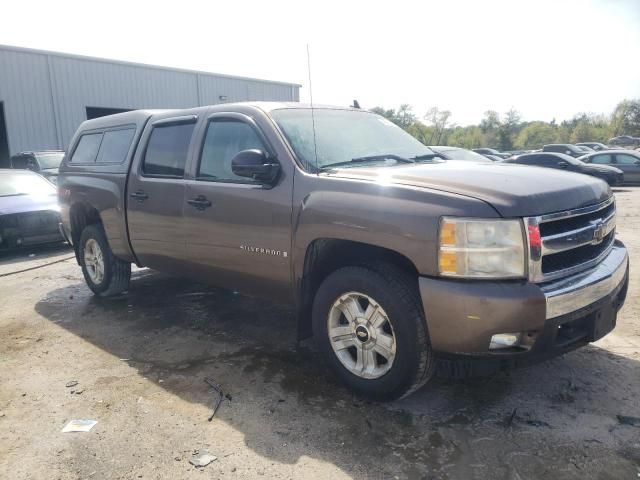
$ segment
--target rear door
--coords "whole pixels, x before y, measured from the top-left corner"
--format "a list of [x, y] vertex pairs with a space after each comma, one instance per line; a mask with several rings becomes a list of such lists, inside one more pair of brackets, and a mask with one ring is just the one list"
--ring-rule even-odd
[[127, 208], [129, 235], [133, 250], [139, 262], [148, 267], [170, 273], [183, 273], [185, 268], [185, 240], [183, 212], [185, 191], [184, 173], [197, 120], [196, 116], [164, 118], [153, 122], [143, 135], [129, 177], [127, 191]]
[[250, 293], [262, 294], [277, 298], [285, 298], [290, 290], [290, 265], [292, 190], [292, 181], [284, 181], [285, 171], [281, 171], [281, 180], [273, 187], [233, 174], [230, 162], [239, 151], [257, 148], [275, 159], [274, 151], [263, 132], [252, 117], [239, 113], [213, 113], [202, 130], [198, 156], [194, 158], [194, 180], [189, 180], [186, 189], [185, 214], [188, 256], [193, 271], [208, 282], [228, 288]]
[[615, 167], [618, 168], [624, 172], [624, 183], [640, 183], [640, 158], [629, 154], [621, 154], [615, 154]]

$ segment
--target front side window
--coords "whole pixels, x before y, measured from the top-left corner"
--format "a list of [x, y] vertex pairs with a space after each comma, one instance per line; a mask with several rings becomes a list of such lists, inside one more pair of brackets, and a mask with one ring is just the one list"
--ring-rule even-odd
[[[282, 131], [304, 167], [313, 170], [358, 159], [379, 156], [371, 162], [376, 162], [376, 166], [385, 165], [393, 166], [401, 162], [396, 157], [408, 158], [433, 155], [433, 151], [397, 126], [383, 117], [365, 111], [317, 108], [313, 110], [304, 108], [274, 110], [270, 114]], [[367, 165], [367, 162], [353, 162], [352, 167]]]
[[154, 176], [161, 176], [183, 178], [188, 150], [195, 124], [196, 123], [182, 123], [178, 124], [163, 125], [154, 127], [150, 136], [147, 146], [142, 166], [142, 170], [144, 174]]
[[71, 163], [76, 163], [83, 164], [95, 162], [102, 138], [103, 134], [101, 131], [100, 133], [86, 134], [81, 137], [71, 158]]
[[209, 123], [206, 134], [197, 178], [203, 180], [253, 183], [248, 178], [235, 175], [232, 171], [231, 163], [236, 154], [243, 150], [256, 149], [266, 152], [264, 145], [254, 128], [247, 123], [233, 119], [214, 119]]
[[105, 131], [96, 162], [99, 163], [121, 163], [126, 159], [133, 137], [135, 130], [134, 128], [130, 128], [126, 129]]
[[612, 155], [608, 154], [604, 155], [597, 155], [592, 157], [590, 163], [595, 164], [611, 164], [612, 162]]
[[640, 162], [640, 158], [632, 156], [632, 155], [621, 154], [617, 154], [616, 157], [616, 163], [622, 165], [633, 165], [639, 162]]

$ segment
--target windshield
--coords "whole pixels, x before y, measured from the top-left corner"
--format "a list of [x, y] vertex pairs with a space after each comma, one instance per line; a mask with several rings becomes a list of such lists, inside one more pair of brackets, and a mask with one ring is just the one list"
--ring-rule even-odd
[[64, 154], [63, 152], [55, 152], [57, 153], [36, 154], [37, 159], [40, 165], [40, 169], [58, 168], [63, 158]]
[[38, 174], [19, 173], [0, 174], [0, 197], [23, 195], [46, 196], [57, 194], [54, 186]]
[[432, 147], [433, 150], [441, 154], [448, 159], [453, 160], [478, 161], [485, 162], [489, 161], [486, 157], [482, 155], [472, 151], [460, 148], [454, 148]]
[[[298, 158], [307, 169], [313, 170], [344, 162], [350, 162], [354, 159], [360, 160], [349, 165], [355, 167], [374, 163], [385, 165], [394, 165], [402, 163], [402, 159], [424, 156], [433, 156], [433, 151], [391, 122], [373, 113], [362, 111], [317, 108], [313, 110], [314, 117], [312, 122], [311, 109], [307, 108], [273, 110], [271, 115], [283, 132]], [[366, 161], [361, 160], [366, 157], [376, 157]], [[315, 121], [315, 149], [313, 125]]]

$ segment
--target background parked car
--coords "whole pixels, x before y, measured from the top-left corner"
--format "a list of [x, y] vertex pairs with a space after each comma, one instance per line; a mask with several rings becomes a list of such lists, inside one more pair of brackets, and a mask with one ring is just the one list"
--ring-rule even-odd
[[26, 170], [0, 169], [0, 250], [23, 246], [66, 241], [60, 230], [60, 217], [56, 187], [36, 173]]
[[[498, 157], [503, 159], [506, 158], [510, 157], [512, 155], [509, 153], [503, 153], [491, 148], [479, 148], [471, 150], [474, 152], [481, 154], [481, 155]], [[489, 158], [493, 160], [493, 158], [487, 157]]]
[[580, 143], [576, 143], [576, 146], [585, 146], [590, 148], [596, 151], [608, 150], [609, 147], [608, 147], [602, 143], [598, 142], [582, 142]]
[[633, 150], [609, 150], [602, 152], [596, 152], [583, 156], [578, 159], [588, 164], [595, 165], [604, 165], [613, 166], [624, 171], [624, 184], [635, 183], [640, 183], [640, 152]]
[[460, 160], [480, 162], [488, 162], [493, 161], [482, 155], [473, 151], [461, 148], [448, 146], [430, 146], [429, 148], [438, 154], [442, 158], [450, 160]]
[[584, 155], [585, 151], [578, 147], [574, 145], [570, 144], [548, 144], [543, 147], [542, 152], [549, 152], [560, 153], [576, 158]]
[[623, 135], [621, 136], [613, 137], [608, 142], [610, 146], [615, 147], [629, 148], [634, 149], [640, 147], [640, 138], [634, 137], [627, 135]]
[[596, 151], [592, 148], [587, 146], [581, 145], [575, 145], [576, 147], [577, 148], [583, 151], [583, 152], [590, 153]]
[[617, 185], [622, 183], [624, 175], [621, 169], [606, 165], [594, 165], [583, 162], [563, 153], [543, 152], [524, 154], [505, 160], [505, 162], [558, 169], [562, 169], [567, 171], [585, 174], [599, 178], [605, 181], [610, 185]]
[[53, 183], [57, 183], [58, 171], [64, 155], [64, 151], [37, 151], [35, 152], [22, 152], [15, 155], [10, 158], [10, 166], [14, 169], [27, 169], [39, 173]]

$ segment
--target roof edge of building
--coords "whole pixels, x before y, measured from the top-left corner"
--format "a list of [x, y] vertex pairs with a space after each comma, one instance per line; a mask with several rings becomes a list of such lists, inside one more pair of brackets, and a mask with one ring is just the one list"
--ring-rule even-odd
[[301, 84], [295, 83], [241, 76], [196, 70], [150, 64], [121, 60], [111, 59], [99, 57], [38, 49], [27, 47], [23, 47], [0, 44], [0, 50], [11, 51], [23, 53], [29, 53], [38, 55], [51, 56], [88, 61], [119, 65], [132, 67], [152, 69], [193, 74], [226, 78], [239, 80], [251, 81], [302, 88]]

